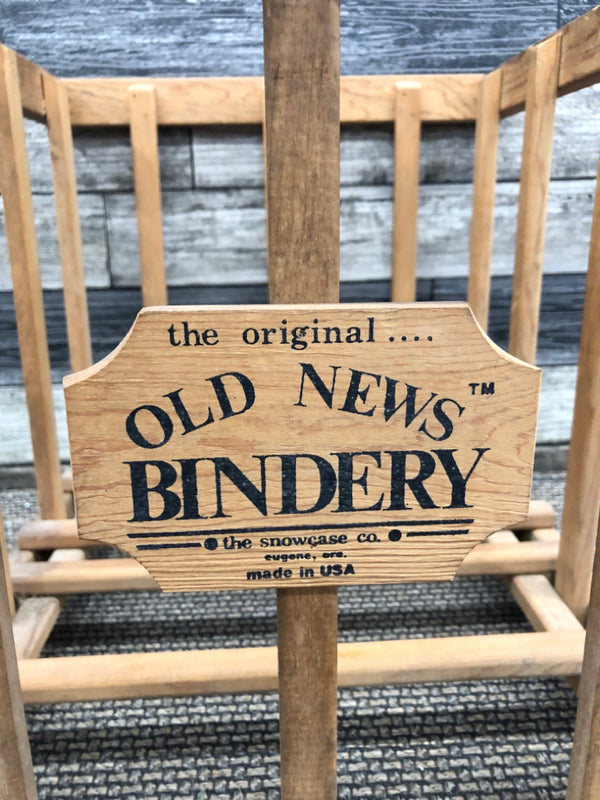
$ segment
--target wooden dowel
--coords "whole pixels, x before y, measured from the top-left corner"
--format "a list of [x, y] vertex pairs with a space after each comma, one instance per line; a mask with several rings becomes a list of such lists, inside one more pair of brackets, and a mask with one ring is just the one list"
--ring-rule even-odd
[[0, 630], [0, 797], [12, 800], [35, 800], [37, 794], [22, 698], [12, 628], [12, 622], [5, 576], [4, 553], [0, 549]]
[[[46, 595], [63, 594], [77, 592], [158, 590], [157, 584], [141, 564], [130, 558], [91, 559], [75, 563], [63, 562], [37, 562], [17, 563], [10, 566], [15, 593]], [[458, 569], [457, 575], [512, 574], [546, 572], [555, 570], [558, 551], [558, 542], [521, 542], [514, 544], [489, 544], [484, 542], [476, 547], [465, 559]], [[309, 599], [313, 592], [318, 593], [316, 589], [307, 590], [306, 595]]]
[[137, 84], [129, 87], [130, 126], [134, 173], [138, 235], [142, 284], [142, 299], [145, 306], [166, 305], [167, 299], [162, 228], [161, 195], [155, 91], [152, 86]]
[[60, 471], [60, 461], [53, 403], [50, 369], [29, 173], [15, 53], [0, 45], [0, 186], [4, 202], [4, 215], [13, 283], [13, 290], [22, 367], [29, 415], [36, 481], [41, 514], [44, 518], [61, 518], [65, 516], [65, 510]]
[[[276, 647], [258, 647], [241, 649], [165, 652], [33, 659], [19, 663], [23, 695], [27, 703], [56, 702], [128, 698], [271, 691], [278, 687]], [[576, 674], [581, 670], [585, 634], [580, 631], [563, 632], [496, 634], [491, 635], [339, 644], [338, 684], [343, 687], [428, 682]], [[312, 686], [304, 688], [305, 693], [312, 695]]]
[[[339, 295], [340, 126], [339, 31], [339, 3], [333, 0], [263, 0], [264, 42], [267, 242], [270, 303], [337, 302]], [[337, 592], [335, 588], [310, 588], [298, 590], [277, 590], [280, 721], [281, 785], [283, 800], [334, 800], [337, 795], [336, 759], [337, 755]], [[310, 686], [310, 703], [306, 702], [306, 688]]]
[[46, 74], [42, 77], [47, 111], [47, 122], [50, 145], [57, 227], [62, 273], [63, 290], [71, 367], [74, 372], [83, 369], [92, 364], [92, 353], [82, 248], [82, 243], [77, 198], [77, 190], [71, 125], [67, 93], [63, 85], [53, 76]]
[[489, 311], [491, 276], [497, 160], [500, 116], [500, 99], [502, 76], [501, 69], [492, 72], [483, 79], [480, 88], [478, 113], [476, 123], [474, 162], [473, 193], [470, 235], [470, 247], [468, 289], [468, 301], [476, 318], [483, 329], [487, 331]]
[[17, 613], [13, 619], [13, 632], [16, 653], [18, 659], [38, 658], [52, 630], [60, 612], [60, 601], [55, 597], [31, 597], [25, 599], [21, 604]]
[[596, 523], [600, 506], [600, 163], [599, 165], [593, 216], [578, 365], [573, 421], [566, 477], [559, 561], [557, 565], [556, 588], [579, 619], [584, 622], [588, 607], [595, 540]]
[[[596, 545], [591, 592], [591, 600], [580, 685], [578, 706], [567, 792], [567, 800], [596, 800], [600, 795], [600, 547]], [[600, 525], [596, 541], [600, 542]]]
[[10, 565], [6, 541], [4, 524], [2, 515], [0, 511], [0, 552], [4, 573], [4, 578], [7, 594], [7, 599], [10, 615], [13, 617], [16, 611], [16, 607], [11, 575], [10, 574]]
[[420, 88], [418, 83], [397, 83], [395, 94], [396, 99], [394, 133], [394, 198], [393, 221], [392, 272], [391, 299], [394, 302], [413, 302], [416, 298], [416, 273], [418, 240], [419, 158], [421, 127]]
[[560, 56], [561, 36], [557, 36], [531, 48], [527, 89], [521, 170], [509, 339], [508, 351], [513, 355], [527, 362], [534, 363], [536, 355], [540, 305], [547, 202], [552, 152], [554, 117]]

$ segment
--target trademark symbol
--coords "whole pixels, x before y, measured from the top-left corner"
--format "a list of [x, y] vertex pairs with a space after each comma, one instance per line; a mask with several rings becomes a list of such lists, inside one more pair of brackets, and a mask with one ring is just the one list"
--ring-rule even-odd
[[471, 394], [474, 395], [480, 394], [481, 395], [491, 395], [495, 394], [495, 384], [492, 380], [492, 382], [485, 383], [487, 382], [477, 383], [479, 382], [468, 383], [471, 388]]

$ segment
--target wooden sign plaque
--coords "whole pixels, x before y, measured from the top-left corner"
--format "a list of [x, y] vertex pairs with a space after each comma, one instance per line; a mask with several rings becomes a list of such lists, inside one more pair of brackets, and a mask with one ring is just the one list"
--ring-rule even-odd
[[101, 362], [64, 380], [79, 533], [81, 537], [114, 544], [140, 561], [166, 591], [321, 585], [451, 579], [470, 549], [493, 531], [521, 521], [528, 511], [541, 371], [504, 353], [482, 332], [465, 303], [446, 304], [217, 307], [162, 307], [143, 309], [122, 344]]

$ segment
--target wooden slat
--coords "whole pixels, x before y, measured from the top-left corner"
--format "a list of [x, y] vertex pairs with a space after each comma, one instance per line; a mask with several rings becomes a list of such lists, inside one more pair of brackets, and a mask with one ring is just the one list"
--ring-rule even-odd
[[18, 72], [22, 106], [24, 114], [28, 117], [36, 120], [41, 121], [45, 118], [46, 110], [44, 94], [42, 85], [44, 77], [48, 74], [37, 65], [24, 57], [20, 53], [15, 53]]
[[582, 324], [574, 412], [565, 488], [560, 555], [557, 568], [556, 585], [559, 592], [579, 619], [584, 621], [588, 606], [597, 520], [600, 506], [600, 165], [597, 181]]
[[481, 84], [479, 96], [479, 104], [476, 124], [472, 210], [470, 234], [469, 272], [468, 287], [468, 301], [478, 321], [484, 330], [487, 330], [488, 324], [491, 278], [491, 263], [492, 255], [499, 127], [499, 109], [502, 74], [499, 69], [485, 77]]
[[396, 83], [396, 110], [394, 126], [394, 194], [391, 298], [393, 302], [413, 302], [416, 298], [417, 228], [419, 184], [419, 154], [421, 126], [420, 86], [416, 83]]
[[560, 49], [560, 37], [555, 37], [531, 49], [527, 92], [515, 254], [515, 263], [508, 352], [525, 361], [535, 363], [541, 294], [542, 268], [546, 222], [546, 213], [552, 151], [553, 128]]
[[75, 372], [92, 364], [92, 354], [82, 249], [82, 242], [78, 208], [72, 134], [67, 96], [64, 88], [57, 79], [49, 75], [44, 75], [44, 93], [47, 110], [47, 122], [52, 164], [57, 233], [59, 244], [71, 368]]
[[[298, 303], [337, 302], [339, 296], [340, 144], [340, 100], [339, 3], [330, 0], [263, 0], [264, 40], [265, 109], [264, 125], [269, 295], [270, 303]], [[337, 796], [337, 590], [334, 586], [277, 590], [277, 611], [281, 776], [281, 793], [283, 800], [334, 800]], [[306, 704], [305, 689], [310, 686], [311, 703]]]
[[[263, 118], [263, 79], [258, 77], [220, 78], [164, 78], [150, 79], [128, 78], [87, 78], [63, 79], [69, 95], [73, 125], [129, 125], [129, 119], [126, 100], [128, 86], [141, 82], [156, 89], [158, 121], [159, 125], [260, 124]], [[457, 121], [471, 121], [475, 118], [477, 102], [477, 88], [482, 76], [477, 74], [437, 75], [410, 75], [422, 86], [421, 112], [423, 121], [430, 122]], [[394, 86], [403, 75], [376, 75], [372, 76], [345, 76], [341, 78], [340, 114], [342, 122], [392, 122], [395, 115]]]
[[[111, 558], [107, 559], [92, 559], [75, 563], [63, 562], [43, 562], [17, 563], [12, 565], [11, 572], [15, 592], [30, 594], [47, 595], [104, 591], [157, 590], [157, 584], [151, 576], [138, 562], [128, 558]], [[537, 542], [521, 542], [517, 544], [496, 544], [483, 542], [470, 553], [459, 568], [457, 575], [512, 574], [547, 572], [555, 569], [559, 543]]]
[[130, 126], [134, 171], [138, 240], [142, 281], [142, 292], [143, 304], [147, 306], [167, 304], [167, 291], [165, 273], [162, 227], [161, 194], [155, 90], [152, 86], [137, 84], [130, 87], [128, 91], [130, 111]]
[[10, 566], [8, 552], [6, 542], [4, 523], [2, 514], [0, 509], [0, 559], [1, 557], [4, 573], [4, 580], [6, 585], [7, 599], [10, 615], [14, 616], [16, 609], [14, 593], [10, 571]]
[[[600, 547], [596, 546], [594, 561], [590, 609], [579, 693], [579, 700], [576, 721], [567, 792], [567, 800], [596, 800], [600, 795]], [[597, 539], [600, 543], [600, 525]]]
[[540, 631], [548, 631], [583, 630], [583, 627], [554, 588], [545, 575], [519, 575], [509, 580], [509, 587], [513, 595], [535, 630]]
[[13, 288], [24, 380], [26, 386], [31, 435], [35, 459], [36, 480], [42, 517], [60, 518], [65, 516], [61, 482], [56, 427], [54, 419], [49, 361], [31, 193], [16, 60], [13, 52], [0, 46], [0, 148], [2, 155], [0, 162], [0, 189], [3, 195], [5, 220], [13, 280]]
[[5, 576], [4, 554], [0, 549], [0, 726], [0, 797], [12, 800], [35, 800], [37, 795], [20, 686], [16, 655], [12, 631], [12, 622]]
[[60, 601], [55, 597], [29, 597], [22, 602], [17, 613], [13, 619], [13, 634], [15, 642], [15, 647], [18, 659], [38, 658], [52, 630], [60, 612]]
[[[23, 695], [27, 703], [54, 702], [241, 692], [272, 691], [277, 688], [277, 656], [275, 647], [67, 657], [22, 661], [19, 665]], [[585, 635], [580, 631], [563, 632], [502, 634], [478, 636], [340, 644], [338, 650], [338, 670], [339, 686], [358, 686], [573, 674], [581, 670]]]
[[578, 89], [596, 82], [600, 79], [600, 7], [597, 7], [586, 14], [574, 20], [562, 29], [562, 52], [559, 79], [561, 93]]

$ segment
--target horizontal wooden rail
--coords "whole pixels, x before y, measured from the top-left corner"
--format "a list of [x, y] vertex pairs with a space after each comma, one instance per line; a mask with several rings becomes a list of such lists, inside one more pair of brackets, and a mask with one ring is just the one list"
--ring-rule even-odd
[[[69, 93], [71, 119], [74, 125], [129, 125], [127, 95], [130, 85], [146, 85], [155, 87], [158, 125], [244, 124], [262, 124], [264, 115], [264, 90], [262, 77], [214, 77], [208, 78], [82, 78], [62, 80]], [[422, 88], [421, 105], [421, 120], [428, 122], [457, 121], [473, 121], [476, 115], [478, 87], [482, 76], [477, 74], [458, 74], [454, 75], [410, 75], [410, 80], [419, 82]], [[392, 122], [395, 114], [395, 85], [403, 76], [346, 76], [341, 78], [340, 97], [340, 114], [342, 122]]]
[[[14, 591], [26, 594], [39, 594], [50, 595], [80, 592], [158, 590], [158, 585], [141, 564], [130, 558], [108, 558], [74, 562], [62, 561], [19, 563], [13, 564], [11, 569]], [[508, 575], [544, 572], [555, 570], [559, 543], [530, 541], [513, 544], [494, 544], [484, 543], [475, 548], [467, 557], [459, 568], [458, 575]], [[259, 588], [257, 583], [248, 588]]]
[[[187, 695], [271, 691], [277, 690], [277, 655], [275, 646], [253, 648], [65, 657], [23, 661], [19, 664], [22, 691], [25, 703], [56, 702]], [[558, 633], [525, 633], [339, 644], [338, 649], [338, 683], [340, 687], [426, 682], [578, 674], [581, 670], [585, 633], [578, 630]]]
[[[558, 95], [563, 95], [597, 82], [600, 78], [600, 6], [574, 20], [550, 36], [549, 39], [562, 37], [560, 62], [557, 87]], [[502, 64], [502, 77], [501, 110], [504, 116], [523, 110], [526, 93], [529, 50], [526, 50]]]

